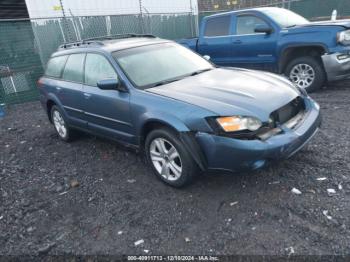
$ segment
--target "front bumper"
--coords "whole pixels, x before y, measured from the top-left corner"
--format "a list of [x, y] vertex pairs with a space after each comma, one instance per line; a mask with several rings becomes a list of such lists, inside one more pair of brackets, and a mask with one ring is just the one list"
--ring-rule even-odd
[[245, 140], [229, 138], [206, 133], [196, 133], [196, 139], [206, 159], [208, 169], [233, 171], [234, 172], [257, 169], [262, 167], [272, 160], [276, 160], [289, 158], [303, 147], [316, 133], [321, 123], [321, 117], [318, 104], [309, 97], [306, 101], [306, 113], [302, 121], [293, 129], [282, 126], [282, 133], [275, 135], [264, 141], [260, 140]]
[[322, 56], [322, 58], [325, 70], [327, 74], [327, 78], [329, 82], [346, 79], [350, 78], [350, 51], [348, 52], [339, 52], [331, 54], [326, 54]]

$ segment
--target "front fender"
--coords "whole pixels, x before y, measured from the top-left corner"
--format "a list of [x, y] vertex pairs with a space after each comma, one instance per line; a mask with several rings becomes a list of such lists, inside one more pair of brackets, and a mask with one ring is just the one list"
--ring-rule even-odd
[[142, 114], [141, 114], [138, 121], [136, 122], [138, 123], [136, 127], [138, 136], [141, 137], [142, 135], [143, 130], [146, 125], [152, 122], [157, 122], [171, 127], [175, 130], [179, 132], [187, 132], [191, 130], [179, 119], [173, 115], [168, 113], [162, 112], [146, 112]]
[[179, 137], [185, 147], [190, 153], [194, 160], [202, 171], [206, 169], [207, 165], [206, 159], [199, 145], [194, 137], [195, 133], [190, 130], [184, 123], [177, 118], [172, 115], [165, 113], [150, 113], [148, 112], [141, 115], [140, 120], [140, 125], [138, 128], [139, 143], [141, 144], [142, 136], [144, 128], [150, 123], [159, 123], [172, 128], [179, 133]]

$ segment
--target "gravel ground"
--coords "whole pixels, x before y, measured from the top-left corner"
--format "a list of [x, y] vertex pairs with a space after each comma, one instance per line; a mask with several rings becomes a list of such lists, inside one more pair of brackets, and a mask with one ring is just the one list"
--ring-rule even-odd
[[[8, 107], [6, 117], [0, 121], [0, 254], [50, 254], [54, 255], [67, 254], [147, 254], [183, 254], [258, 254], [269, 255], [310, 254], [317, 255], [350, 254], [350, 113], [349, 108], [350, 90], [345, 83], [311, 95], [320, 103], [323, 113], [323, 128], [308, 145], [291, 159], [278, 163], [262, 171], [235, 175], [206, 175], [199, 177], [193, 185], [181, 190], [168, 187], [158, 181], [145, 165], [143, 157], [117, 144], [86, 135], [70, 144], [59, 141], [38, 102]], [[290, 192], [294, 187], [303, 193], [299, 195]], [[327, 189], [335, 189], [335, 194], [327, 194]], [[142, 239], [145, 243], [135, 246], [135, 242]], [[316, 178], [327, 178], [321, 182]]]

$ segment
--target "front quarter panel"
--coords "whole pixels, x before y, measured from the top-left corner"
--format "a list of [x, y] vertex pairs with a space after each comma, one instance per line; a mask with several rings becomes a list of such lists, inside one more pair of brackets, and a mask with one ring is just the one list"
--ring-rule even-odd
[[328, 52], [333, 52], [342, 47], [337, 44], [337, 33], [346, 29], [340, 26], [304, 26], [306, 27], [289, 28], [285, 28], [280, 31], [280, 34], [278, 44], [279, 53], [282, 54], [284, 50], [290, 47], [305, 46], [319, 46], [324, 48]]
[[177, 100], [165, 97], [142, 90], [133, 90], [130, 101], [132, 112], [132, 121], [135, 128], [136, 134], [140, 140], [142, 135], [143, 127], [148, 123], [152, 121], [162, 123], [171, 127], [179, 132], [192, 132], [190, 131], [213, 132], [204, 117], [216, 115], [215, 114], [205, 109]]

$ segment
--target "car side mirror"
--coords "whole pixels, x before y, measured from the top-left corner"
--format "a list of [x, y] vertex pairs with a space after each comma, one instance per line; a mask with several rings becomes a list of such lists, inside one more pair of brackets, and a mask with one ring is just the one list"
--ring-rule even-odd
[[210, 61], [211, 57], [209, 55], [205, 55], [202, 57], [208, 61]]
[[120, 81], [117, 80], [119, 79], [114, 79], [110, 78], [112, 79], [107, 79], [99, 80], [97, 83], [97, 87], [101, 89], [102, 90], [117, 90], [121, 92], [126, 92], [126, 89]]
[[269, 26], [265, 24], [260, 24], [256, 26], [254, 30], [254, 32], [259, 33], [271, 34], [272, 32], [272, 28]]

